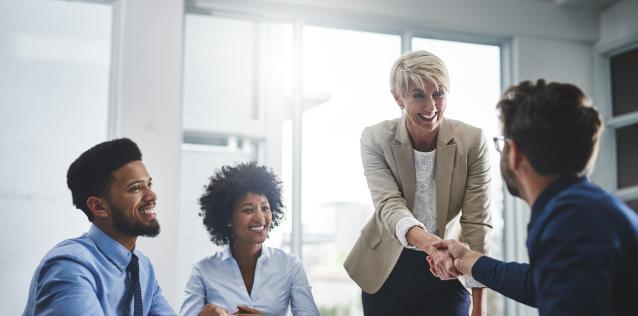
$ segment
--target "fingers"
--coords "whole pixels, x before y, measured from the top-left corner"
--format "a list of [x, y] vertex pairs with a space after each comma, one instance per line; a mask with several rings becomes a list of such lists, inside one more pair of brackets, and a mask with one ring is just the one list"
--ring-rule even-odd
[[[456, 276], [448, 272], [448, 266], [453, 266], [453, 258], [449, 255], [447, 251], [432, 250], [430, 254], [430, 259], [428, 262], [430, 263], [431, 271], [432, 269], [436, 272], [432, 273], [443, 280], [447, 280], [451, 279], [456, 278]], [[454, 269], [451, 270], [454, 271]]]
[[426, 258], [428, 262], [430, 271], [433, 275], [438, 277], [437, 273], [436, 272], [433, 267], [434, 265], [434, 263], [431, 257], [427, 256]]
[[259, 311], [253, 308], [246, 306], [237, 306], [238, 310], [236, 314], [235, 312], [235, 315], [261, 315]]
[[457, 278], [463, 274], [460, 265], [463, 260], [456, 260], [463, 257], [470, 249], [468, 243], [461, 243], [455, 240], [441, 240], [436, 242], [432, 243], [432, 250], [428, 262], [430, 265], [430, 269], [433, 274], [443, 280], [447, 280]]

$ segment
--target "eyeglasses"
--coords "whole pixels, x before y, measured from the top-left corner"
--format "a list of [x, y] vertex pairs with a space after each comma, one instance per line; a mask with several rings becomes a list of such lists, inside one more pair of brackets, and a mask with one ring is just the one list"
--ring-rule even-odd
[[498, 137], [493, 137], [493, 139], [497, 152], [501, 153], [503, 150], [506, 144], [509, 139], [503, 136], [496, 136]]

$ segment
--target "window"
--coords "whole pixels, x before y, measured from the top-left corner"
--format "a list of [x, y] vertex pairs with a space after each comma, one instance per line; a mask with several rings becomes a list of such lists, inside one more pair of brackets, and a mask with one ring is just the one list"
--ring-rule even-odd
[[[109, 103], [109, 79], [111, 44], [112, 6], [104, 4], [58, 1], [12, 0], [0, 2], [0, 96], [2, 100], [2, 114], [0, 118], [0, 146], [5, 149], [0, 159], [4, 181], [0, 185], [0, 209], [4, 210], [5, 229], [0, 232], [0, 240], [15, 240], [19, 229], [20, 245], [4, 242], [1, 249], [3, 267], [0, 277], [2, 284], [3, 314], [20, 314], [24, 307], [32, 275], [39, 261], [49, 249], [63, 239], [76, 237], [87, 230], [88, 222], [84, 214], [73, 206], [66, 182], [67, 168], [79, 153], [107, 138]], [[64, 225], [50, 225], [64, 222]]]
[[636, 74], [638, 70], [638, 48], [634, 48], [611, 56], [609, 61], [610, 65], [611, 93], [611, 99], [612, 117], [607, 119], [607, 126], [615, 135], [616, 175], [617, 194], [625, 201], [634, 201], [627, 203], [638, 212], [635, 201], [638, 197], [638, 92], [635, 88], [638, 84], [638, 78]]
[[361, 290], [349, 277], [343, 267], [343, 262], [359, 234], [360, 230], [372, 215], [373, 207], [361, 164], [359, 139], [363, 128], [381, 121], [398, 117], [401, 113], [391, 95], [388, 80], [390, 66], [400, 54], [401, 36], [307, 26], [303, 30], [303, 86], [304, 96], [318, 101], [303, 114], [302, 151], [302, 203], [303, 261], [311, 283], [316, 302], [322, 315], [361, 315]]
[[[218, 17], [195, 13], [187, 13], [185, 19], [184, 81], [183, 108], [183, 141], [181, 161], [181, 196], [179, 220], [177, 278], [176, 302], [183, 302], [183, 288], [190, 274], [192, 265], [203, 258], [224, 248], [212, 244], [199, 215], [198, 200], [213, 173], [223, 166], [250, 161], [255, 161], [268, 167], [281, 177], [281, 148], [283, 123], [290, 115], [290, 81], [292, 28], [288, 23], [270, 23], [248, 19]], [[290, 240], [290, 221], [285, 221], [270, 234], [267, 245], [284, 249], [284, 239]]]
[[[364, 224], [372, 216], [373, 208], [360, 160], [360, 136], [363, 128], [381, 121], [399, 117], [401, 112], [390, 94], [388, 79], [391, 65], [400, 55], [407, 36], [315, 26], [267, 14], [228, 12], [211, 4], [191, 8], [185, 19], [184, 128], [179, 254], [177, 285], [185, 284], [192, 264], [219, 249], [211, 244], [198, 216], [197, 198], [211, 173], [222, 165], [240, 161], [255, 160], [274, 169], [283, 181], [287, 220], [270, 235], [268, 244], [296, 254], [301, 241], [301, 257], [312, 286], [315, 299], [322, 315], [361, 315], [361, 290], [347, 275], [342, 265]], [[444, 58], [452, 72], [452, 86], [462, 92], [448, 103], [460, 104], [449, 115], [483, 128], [487, 137], [498, 135], [495, 108], [500, 90], [500, 47], [414, 38], [414, 49], [424, 46]], [[494, 191], [495, 240], [500, 243], [501, 191], [498, 168], [492, 168], [496, 173]], [[469, 62], [449, 53], [455, 50], [471, 51]], [[293, 219], [292, 205], [300, 202], [301, 217]], [[301, 118], [292, 115], [293, 102], [301, 108]], [[300, 165], [301, 181], [294, 180], [293, 173]], [[300, 238], [294, 236], [292, 226], [303, 231]], [[292, 81], [292, 74], [301, 75], [301, 83]], [[498, 155], [491, 153], [494, 166], [498, 166]], [[299, 200], [293, 201], [293, 190], [301, 193]], [[302, 58], [297, 65], [293, 56]]]

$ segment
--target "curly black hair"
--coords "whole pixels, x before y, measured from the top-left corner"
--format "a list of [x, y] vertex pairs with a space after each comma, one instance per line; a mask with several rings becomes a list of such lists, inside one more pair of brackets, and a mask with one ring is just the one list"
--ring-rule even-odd
[[270, 229], [279, 225], [284, 216], [283, 206], [281, 194], [281, 182], [274, 173], [263, 166], [258, 166], [255, 162], [243, 163], [234, 166], [224, 166], [211, 177], [203, 195], [199, 198], [200, 208], [199, 216], [203, 217], [202, 221], [211, 237], [211, 241], [220, 246], [229, 244], [232, 240], [232, 231], [227, 225], [233, 219], [233, 207], [237, 200], [248, 193], [253, 193], [264, 195], [268, 200], [272, 214], [272, 220]]

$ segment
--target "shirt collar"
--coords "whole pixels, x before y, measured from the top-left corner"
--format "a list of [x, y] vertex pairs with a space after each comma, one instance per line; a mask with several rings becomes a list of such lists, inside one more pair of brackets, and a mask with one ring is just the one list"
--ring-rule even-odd
[[132, 252], [102, 231], [100, 228], [93, 224], [89, 230], [88, 235], [94, 242], [103, 254], [122, 271], [124, 271], [130, 262]]
[[[272, 248], [268, 247], [262, 245], [262, 248], [260, 256], [259, 255], [258, 260], [265, 260], [271, 257], [272, 253]], [[231, 245], [229, 244], [223, 251], [221, 255], [221, 260], [224, 261], [235, 258], [232, 255], [231, 249]]]
[[560, 178], [559, 178], [546, 187], [541, 193], [531, 207], [532, 213], [531, 215], [532, 219], [542, 211], [546, 206], [551, 199], [562, 191], [569, 186], [577, 182], [582, 182], [587, 181], [587, 177], [565, 176]]

